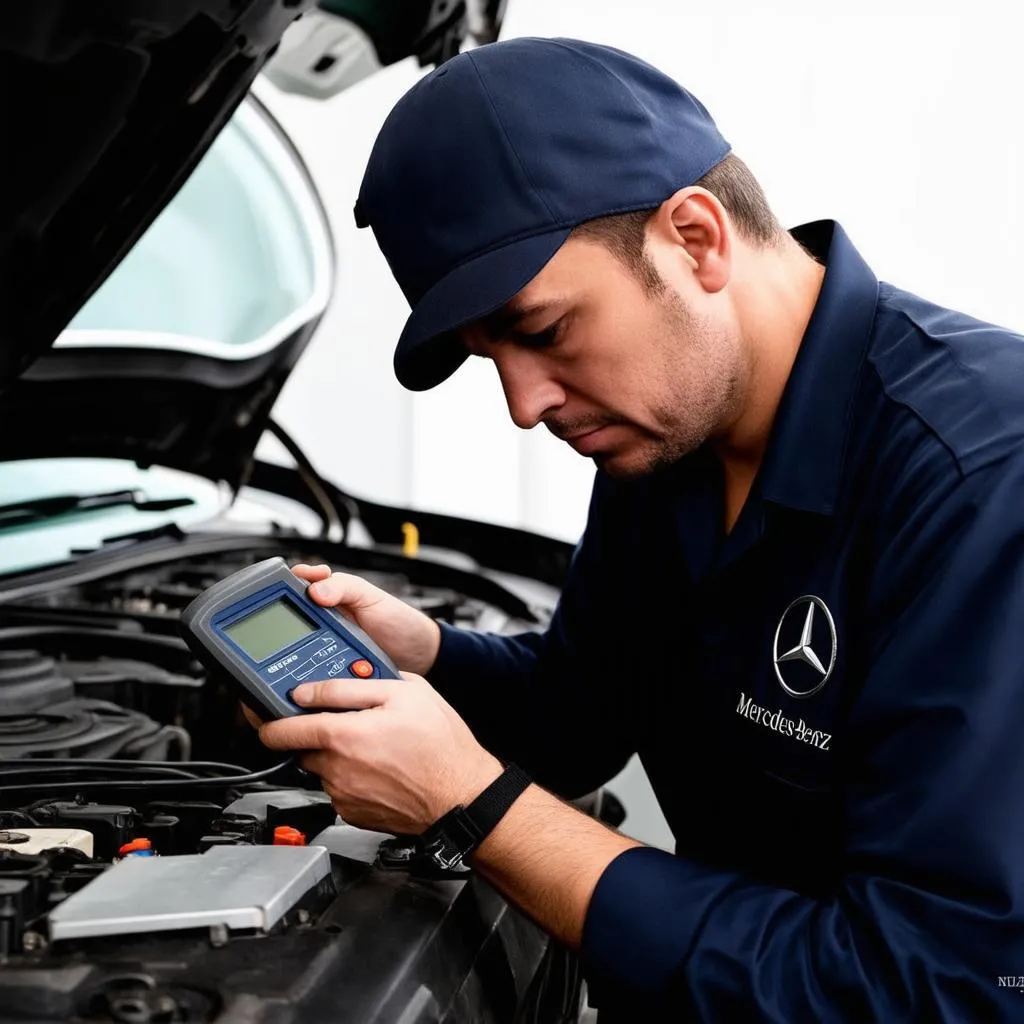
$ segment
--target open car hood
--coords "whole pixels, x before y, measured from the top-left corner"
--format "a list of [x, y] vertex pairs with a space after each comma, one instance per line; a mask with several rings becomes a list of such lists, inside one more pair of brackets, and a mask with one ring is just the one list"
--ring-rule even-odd
[[[279, 88], [325, 97], [405, 55], [433, 64], [453, 57], [465, 37], [487, 40], [499, 31], [504, 1], [322, 0], [315, 10], [313, 0], [135, 0], [131, 3], [35, 0], [6, 12], [0, 25], [0, 66], [15, 123], [2, 134], [9, 143], [5, 187], [0, 194], [0, 461], [60, 457], [119, 458], [183, 470], [239, 487], [251, 470], [252, 456], [281, 388], [327, 307], [334, 281], [334, 257], [328, 220], [301, 159], [279, 126], [248, 89], [263, 65]], [[304, 15], [277, 46], [291, 22]]]
[[0, 460], [76, 457], [128, 459], [145, 468], [156, 465], [187, 471], [237, 487], [243, 482], [277, 396], [323, 314], [332, 292], [334, 260], [327, 220], [300, 158], [264, 107], [250, 93], [243, 101], [178, 193], [47, 350], [0, 394]]
[[[0, 73], [7, 84], [5, 187], [0, 193], [0, 460], [61, 456], [112, 457], [185, 469], [238, 485], [275, 396], [328, 299], [330, 270], [326, 228], [297, 158], [246, 93], [290, 25], [313, 0], [140, 0], [82, 4], [76, 0], [36, 0], [6, 10], [0, 26]], [[260, 294], [261, 281], [248, 281], [250, 297], [229, 292], [233, 283], [217, 277], [236, 254], [219, 249], [225, 235], [263, 272], [260, 224], [286, 222], [285, 245], [301, 235], [304, 251], [275, 251], [277, 260], [295, 262], [273, 294]], [[238, 185], [238, 176], [248, 183], [241, 195], [218, 207], [217, 189]], [[244, 204], [265, 203], [259, 217]], [[234, 319], [228, 324], [221, 313], [230, 306]]]
[[4, 81], [4, 187], [0, 194], [0, 281], [4, 282], [0, 330], [0, 388], [4, 388], [44, 352], [177, 191], [223, 127], [288, 26], [313, 0], [147, 0], [83, 3], [78, 0], [35, 0], [7, 7], [0, 22], [0, 80]]

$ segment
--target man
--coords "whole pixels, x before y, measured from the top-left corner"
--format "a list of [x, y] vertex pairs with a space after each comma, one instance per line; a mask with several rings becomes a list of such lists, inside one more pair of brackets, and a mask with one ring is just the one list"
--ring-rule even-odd
[[[342, 815], [355, 824], [427, 836], [429, 848], [457, 851], [557, 938], [577, 947], [599, 1001], [629, 1020], [997, 1020], [1024, 1010], [1013, 984], [1024, 971], [1024, 358], [1023, 339], [878, 282], [837, 223], [819, 222], [786, 233], [699, 101], [651, 67], [617, 50], [568, 40], [512, 40], [465, 53], [413, 87], [385, 123], [370, 160], [355, 212], [374, 232], [413, 309], [394, 356], [398, 378], [413, 390], [435, 386], [471, 354], [493, 360], [517, 425], [543, 425], [598, 465], [589, 519], [552, 626], [545, 634], [500, 639], [442, 627], [361, 580], [312, 566], [296, 567], [318, 602], [342, 607], [388, 651], [406, 674], [402, 682], [338, 680], [299, 687], [294, 698], [311, 709], [364, 709], [358, 714], [314, 714], [264, 726], [261, 736], [274, 749], [301, 749]], [[562, 801], [606, 782], [638, 750], [678, 843], [675, 855], [645, 847], [589, 819]], [[950, 256], [981, 272], [969, 241], [972, 211], [951, 219]], [[458, 804], [475, 811], [463, 829], [449, 814]]]

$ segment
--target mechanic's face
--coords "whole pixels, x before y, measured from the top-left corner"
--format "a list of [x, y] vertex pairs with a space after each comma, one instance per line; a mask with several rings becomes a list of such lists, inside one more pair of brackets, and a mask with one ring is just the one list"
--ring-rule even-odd
[[734, 419], [745, 379], [740, 333], [718, 287], [710, 294], [684, 244], [671, 238], [671, 230], [663, 245], [649, 230], [647, 253], [664, 286], [659, 291], [646, 284], [599, 240], [571, 237], [536, 278], [497, 314], [467, 328], [463, 335], [469, 351], [492, 359], [497, 367], [513, 422], [526, 430], [540, 423], [615, 477], [643, 476], [686, 455], [723, 430]]

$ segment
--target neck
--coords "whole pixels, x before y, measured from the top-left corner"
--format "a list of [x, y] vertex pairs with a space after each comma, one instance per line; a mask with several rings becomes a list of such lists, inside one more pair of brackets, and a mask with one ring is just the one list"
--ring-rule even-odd
[[740, 405], [736, 416], [715, 442], [715, 448], [723, 462], [727, 476], [739, 481], [753, 479], [762, 460], [781, 399], [820, 291], [825, 269], [788, 236], [779, 247], [768, 249], [743, 249], [734, 279], [734, 300], [742, 334], [743, 349], [747, 354], [745, 379], [740, 379]]

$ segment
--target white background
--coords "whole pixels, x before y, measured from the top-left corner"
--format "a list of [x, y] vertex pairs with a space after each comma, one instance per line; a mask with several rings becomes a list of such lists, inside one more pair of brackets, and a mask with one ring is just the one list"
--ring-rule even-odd
[[[838, 218], [880, 277], [950, 306], [1019, 330], [1024, 328], [1024, 77], [1016, 6], [943, 0], [840, 3], [683, 0], [510, 0], [504, 36], [565, 35], [618, 45], [661, 67], [702, 99], [735, 149], [760, 179], [779, 217], [787, 226], [822, 217]], [[351, 210], [370, 148], [388, 110], [423, 72], [411, 61], [387, 69], [326, 103], [282, 94], [263, 81], [258, 90], [298, 144], [329, 208], [339, 252], [337, 291], [323, 328], [284, 390], [276, 414], [327, 476], [357, 495], [396, 504], [472, 516], [574, 540], [582, 528], [593, 470], [590, 464], [542, 430], [524, 433], [511, 425], [491, 366], [476, 360], [435, 391], [414, 395], [401, 390], [391, 372], [392, 349], [408, 311], [370, 232], [355, 230]], [[664, 826], [646, 808], [636, 831], [651, 841], [665, 842]], [[644, 802], [632, 771], [621, 795]]]

